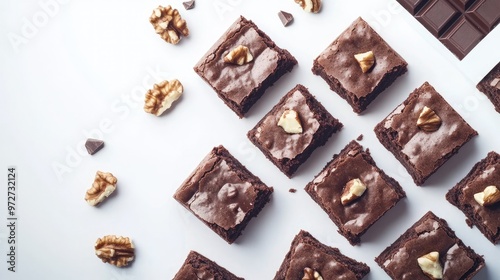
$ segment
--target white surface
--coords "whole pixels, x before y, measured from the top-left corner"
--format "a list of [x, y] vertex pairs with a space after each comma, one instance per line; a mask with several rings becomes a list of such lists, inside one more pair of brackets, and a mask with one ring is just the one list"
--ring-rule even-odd
[[[41, 4], [51, 1], [10, 1], [0, 1], [1, 58], [0, 75], [0, 167], [4, 175], [8, 166], [16, 165], [18, 174], [17, 209], [18, 222], [17, 273], [8, 272], [4, 260], [0, 265], [0, 279], [171, 279], [190, 250], [196, 250], [245, 279], [272, 279], [283, 259], [295, 234], [301, 229], [309, 231], [323, 243], [339, 248], [346, 255], [368, 264], [372, 272], [364, 279], [388, 279], [387, 274], [372, 260], [429, 209], [446, 220], [463, 241], [485, 256], [486, 266], [475, 279], [500, 279], [500, 266], [496, 265], [500, 248], [491, 244], [477, 229], [468, 228], [463, 214], [445, 200], [444, 194], [491, 150], [500, 151], [499, 131], [500, 115], [475, 85], [500, 59], [497, 49], [500, 36], [499, 27], [483, 41], [461, 63], [394, 1], [381, 0], [361, 1], [348, 0], [326, 1], [320, 14], [308, 14], [292, 1], [222, 0], [198, 1], [194, 10], [185, 11], [180, 0], [170, 1], [187, 21], [191, 34], [176, 46], [165, 43], [154, 31], [148, 20], [153, 8], [169, 2], [145, 1], [56, 1], [48, 17]], [[337, 228], [302, 189], [319, 172], [328, 160], [359, 134], [365, 135], [362, 145], [369, 148], [378, 165], [401, 183], [408, 196], [369, 230], [363, 237], [361, 246], [353, 247], [337, 232]], [[403, 167], [376, 139], [372, 128], [427, 79], [480, 134], [447, 163], [421, 187], [416, 187]], [[239, 119], [192, 70], [193, 65], [240, 14], [252, 20], [281, 47], [289, 50], [299, 61], [298, 67], [278, 81], [252, 109], [245, 119]], [[220, 144], [225, 145], [230, 152], [266, 183], [275, 188], [272, 200], [233, 245], [229, 245], [172, 199], [173, 193], [211, 148]], [[355, 115], [345, 101], [330, 90], [325, 82], [310, 72], [313, 59], [358, 16], [363, 16], [409, 64], [409, 72], [376, 99], [362, 116]], [[303, 83], [345, 127], [312, 155], [292, 179], [288, 179], [247, 140], [246, 133], [296, 83]], [[132, 267], [120, 269], [101, 262], [94, 254], [93, 246], [96, 239], [108, 233], [132, 237], [138, 250]], [[144, 93], [156, 82], [177, 77], [185, 86], [184, 96], [162, 118], [147, 114], [142, 110]], [[112, 172], [118, 179], [118, 192], [97, 208], [88, 206], [83, 198], [97, 170]], [[0, 198], [0, 259], [5, 260], [7, 252], [6, 201], [6, 175], [2, 176]], [[92, 157], [80, 148], [87, 137], [103, 138], [105, 148]], [[284, 28], [276, 15], [279, 10], [291, 12], [296, 19], [291, 26]], [[25, 38], [17, 47], [8, 40], [14, 33]], [[64, 169], [59, 176], [54, 170], [56, 165]], [[29, 30], [28, 22], [35, 22], [36, 30]], [[288, 193], [289, 188], [297, 188], [297, 194]]]

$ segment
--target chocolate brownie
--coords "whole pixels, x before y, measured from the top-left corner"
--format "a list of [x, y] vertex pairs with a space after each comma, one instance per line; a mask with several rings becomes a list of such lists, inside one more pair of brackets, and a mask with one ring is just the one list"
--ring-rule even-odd
[[422, 86], [414, 90], [407, 99], [375, 127], [374, 131], [382, 144], [400, 161], [410, 174], [417, 185], [421, 185], [451, 157], [458, 152], [461, 147], [478, 134], [446, 101], [429, 83], [425, 82]]
[[500, 113], [500, 62], [477, 84], [477, 88], [487, 96], [493, 104], [496, 110], [496, 111]]
[[209, 153], [192, 173], [182, 184], [174, 194], [174, 198], [220, 236], [229, 243], [233, 243], [246, 227], [250, 220], [258, 214], [269, 200], [273, 191], [273, 187], [268, 187], [256, 176], [249, 171], [222, 146], [217, 146]]
[[[384, 41], [382, 37], [365, 22], [362, 18], [358, 18], [314, 60], [312, 71], [315, 74], [320, 76], [327, 82], [331, 89], [338, 94], [348, 102], [356, 113], [360, 113], [365, 110], [370, 103], [383, 91], [388, 87], [400, 76], [407, 72], [407, 62]], [[375, 62], [368, 72], [363, 72], [357, 60], [354, 55], [371, 51], [372, 50]]]
[[195, 251], [190, 251], [185, 261], [180, 269], [176, 274], [172, 280], [186, 280], [197, 279], [204, 280], [202, 279], [211, 280], [241, 280], [245, 279], [236, 276], [221, 266]]
[[469, 222], [476, 226], [493, 244], [497, 244], [500, 240], [500, 202], [490, 205], [480, 205], [474, 198], [475, 194], [483, 192], [486, 187], [493, 186], [500, 188], [500, 155], [492, 151], [485, 158], [475, 165], [465, 178], [463, 179], [447, 193], [446, 198], [449, 202], [459, 208], [466, 216]]
[[[340, 234], [347, 238], [353, 246], [361, 242], [360, 237], [379, 219], [407, 195], [397, 181], [385, 174], [375, 163], [368, 150], [364, 151], [362, 146], [353, 140], [324, 167], [322, 171], [304, 188], [315, 202], [319, 204], [337, 226]], [[345, 190], [352, 187], [350, 182], [357, 182], [365, 186], [364, 193], [358, 194], [358, 198], [347, 204], [343, 199]]]
[[459, 279], [464, 280], [471, 279], [478, 271], [484, 267], [484, 261], [483, 257], [475, 253], [473, 249], [465, 245], [455, 234], [444, 219], [439, 218], [429, 211], [393, 243], [382, 252], [375, 260], [382, 269], [393, 279], [409, 279], [416, 280], [420, 279], [424, 280], [433, 279], [425, 275], [419, 264], [418, 259], [432, 252], [439, 252], [439, 265], [442, 269], [442, 279]]
[[[282, 97], [278, 104], [259, 121], [253, 129], [248, 132], [247, 136], [265, 155], [272, 162], [287, 176], [291, 177], [300, 165], [306, 161], [317, 147], [324, 145], [331, 135], [341, 129], [343, 125], [328, 112], [310, 93], [307, 88], [299, 84]], [[287, 112], [295, 112], [301, 127], [301, 132], [291, 133], [286, 131], [280, 124], [280, 119]]]
[[302, 230], [295, 237], [292, 242], [290, 249], [275, 276], [273, 280], [298, 279], [319, 279], [317, 278], [306, 278], [305, 275], [316, 272], [324, 279], [361, 279], [369, 273], [370, 269], [365, 263], [359, 262], [342, 254], [338, 249], [327, 246], [321, 243], [306, 231]]
[[[297, 63], [296, 59], [286, 50], [280, 48], [262, 31], [252, 22], [240, 16], [207, 52], [195, 66], [194, 70], [216, 91], [218, 95], [226, 104], [230, 108], [241, 118], [244, 116], [251, 107], [264, 93], [270, 86], [286, 73], [291, 71]], [[247, 48], [253, 58], [250, 62], [240, 65], [226, 62], [224, 59], [231, 51], [241, 45]]]

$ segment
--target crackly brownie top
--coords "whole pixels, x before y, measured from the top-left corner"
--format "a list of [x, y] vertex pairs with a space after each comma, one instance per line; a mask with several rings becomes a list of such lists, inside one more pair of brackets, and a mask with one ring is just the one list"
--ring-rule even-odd
[[[386, 134], [394, 135], [393, 144], [400, 149], [402, 153], [406, 155], [411, 163], [419, 172], [425, 176], [431, 174], [437, 168], [436, 164], [445, 156], [465, 144], [472, 136], [478, 134], [464, 120], [443, 98], [429, 83], [425, 82], [422, 86], [418, 88], [400, 105], [386, 118], [381, 122]], [[440, 126], [434, 131], [426, 131], [418, 126], [417, 123], [425, 105], [429, 108], [440, 118]]]
[[[346, 230], [354, 234], [358, 234], [362, 232], [377, 220], [402, 197], [381, 175], [381, 170], [374, 165], [370, 156], [364, 152], [362, 146], [353, 141], [349, 144], [347, 148], [322, 171], [313, 181], [312, 191], [316, 192], [318, 197], [331, 215], [335, 216]], [[349, 181], [355, 179], [360, 179], [366, 186], [366, 190], [362, 196], [349, 205], [342, 205], [341, 200], [341, 196], [344, 188]]]
[[248, 212], [253, 209], [257, 196], [257, 191], [253, 184], [251, 179], [247, 180], [248, 174], [242, 174], [243, 170], [236, 170], [230, 165], [226, 159], [218, 156], [211, 152], [200, 164], [192, 176], [188, 178], [181, 188], [176, 192], [175, 197], [184, 204], [194, 213], [200, 218], [209, 223], [215, 224], [227, 230], [232, 228], [242, 222]]
[[474, 213], [482, 218], [481, 222], [492, 232], [497, 234], [500, 229], [500, 202], [490, 206], [481, 206], [474, 198], [474, 194], [483, 192], [486, 187], [493, 185], [500, 189], [500, 155], [492, 151], [485, 160], [485, 164], [484, 169], [478, 170], [472, 175], [473, 177], [463, 186], [459, 196], [459, 202], [462, 207], [472, 208]]
[[323, 250], [318, 249], [318, 247], [310, 244], [305, 240], [300, 241], [302, 242], [297, 243], [295, 247], [291, 249], [291, 256], [290, 265], [287, 270], [285, 280], [292, 280], [301, 279], [304, 275], [304, 268], [310, 268], [319, 273], [323, 279], [356, 279], [355, 273], [342, 263], [338, 261], [335, 257]]
[[[240, 17], [236, 22], [232, 24], [226, 32], [214, 45], [195, 67], [195, 70], [207, 80], [215, 89], [223, 94], [229, 99], [239, 104], [257, 87], [269, 76], [277, 69], [280, 58], [279, 49], [273, 42], [261, 35], [257, 26], [252, 22]], [[224, 62], [224, 57], [233, 49], [240, 45], [246, 46], [249, 50], [253, 57], [252, 61], [243, 65], [240, 65]]]
[[[362, 18], [358, 18], [330, 45], [320, 54], [316, 61], [324, 70], [327, 75], [337, 79], [345, 89], [353, 93], [359, 98], [365, 97], [369, 94], [378, 86], [384, 75], [396, 68], [407, 64], [404, 59], [397, 54]], [[375, 58], [375, 63], [371, 70], [365, 73], [362, 72], [357, 60], [354, 57], [355, 54], [364, 53], [369, 51], [373, 51]]]
[[447, 226], [433, 214], [429, 212], [406, 233], [406, 238], [400, 241], [399, 245], [382, 264], [385, 268], [391, 271], [393, 279], [429, 279], [423, 272], [416, 259], [436, 250], [439, 254], [439, 261], [443, 269], [443, 279], [465, 279], [464, 276], [468, 276], [474, 270], [476, 256], [470, 249], [466, 247], [458, 240]]
[[[303, 92], [306, 90], [302, 87], [296, 87], [296, 90], [289, 93], [283, 103], [279, 104], [277, 110], [273, 109], [270, 113], [265, 116], [255, 131], [255, 139], [276, 158], [281, 159], [285, 158], [292, 159], [303, 152], [311, 143], [316, 132], [320, 128], [320, 123], [315, 117], [314, 113], [307, 101], [308, 97], [313, 98], [310, 94]], [[298, 113], [301, 122], [303, 133], [292, 134], [286, 133], [282, 127], [278, 126], [278, 122], [284, 111], [292, 109]]]

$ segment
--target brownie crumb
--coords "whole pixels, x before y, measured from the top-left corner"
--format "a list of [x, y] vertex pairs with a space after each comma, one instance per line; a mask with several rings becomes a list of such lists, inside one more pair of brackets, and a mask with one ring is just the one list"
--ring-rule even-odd
[[364, 137], [364, 136], [365, 135], [361, 134], [355, 139], [358, 141], [362, 141]]
[[291, 193], [295, 193], [298, 191], [294, 188], [290, 188], [289, 191]]

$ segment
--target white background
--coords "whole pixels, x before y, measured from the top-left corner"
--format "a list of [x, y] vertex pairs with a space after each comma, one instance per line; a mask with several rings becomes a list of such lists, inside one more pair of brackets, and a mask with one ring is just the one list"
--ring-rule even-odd
[[[499, 246], [494, 246], [476, 229], [469, 229], [462, 213], [444, 199], [446, 192], [468, 173], [471, 167], [491, 150], [500, 151], [499, 131], [500, 115], [475, 85], [499, 60], [500, 27], [496, 29], [460, 62], [393, 0], [348, 0], [326, 1], [320, 14], [307, 14], [291, 0], [269, 1], [218, 0], [198, 1], [194, 9], [186, 12], [181, 1], [17, 1], [0, 1], [0, 169], [0, 187], [0, 279], [172, 279], [190, 250], [196, 250], [245, 279], [272, 279], [288, 250], [293, 237], [303, 228], [324, 243], [338, 248], [346, 255], [368, 264], [372, 272], [364, 279], [388, 279], [387, 274], [372, 260], [429, 209], [447, 220], [458, 236], [486, 258], [486, 267], [474, 279], [500, 279]], [[337, 228], [302, 189], [332, 157], [359, 134], [364, 134], [362, 145], [369, 148], [377, 164], [402, 185], [408, 196], [378, 222], [363, 236], [361, 245], [354, 247], [336, 232]], [[372, 128], [425, 81], [429, 81], [480, 134], [420, 187], [416, 186], [401, 165], [376, 139]], [[243, 120], [239, 119], [191, 68], [240, 14], [252, 20], [281, 47], [290, 50], [300, 64], [270, 88]], [[211, 148], [219, 144], [223, 145], [251, 171], [275, 189], [272, 200], [250, 224], [235, 244], [229, 245], [183, 208], [172, 197], [173, 193]], [[368, 21], [409, 64], [409, 71], [376, 99], [360, 117], [320, 78], [311, 74], [312, 60], [359, 15]], [[291, 180], [287, 178], [246, 138], [246, 134], [280, 98], [298, 83], [304, 84], [345, 127], [312, 155]], [[187, 21], [191, 34], [175, 46], [164, 43], [148, 21], [151, 11], [159, 5], [173, 4]], [[130, 236], [136, 245], [136, 259], [130, 267], [120, 269], [101, 262], [95, 255], [93, 247], [97, 238], [108, 234]], [[164, 116], [158, 117], [143, 112], [143, 95], [156, 81], [178, 78], [186, 88], [183, 97]], [[7, 170], [8, 166], [17, 166], [17, 261], [15, 274], [7, 271]], [[118, 179], [118, 191], [98, 208], [90, 207], [83, 198], [98, 170], [112, 172]], [[91, 157], [81, 148], [87, 137], [102, 138], [106, 143], [104, 149]], [[295, 22], [285, 29], [277, 16], [279, 9], [295, 15]], [[288, 193], [289, 188], [297, 188], [297, 194]]]

